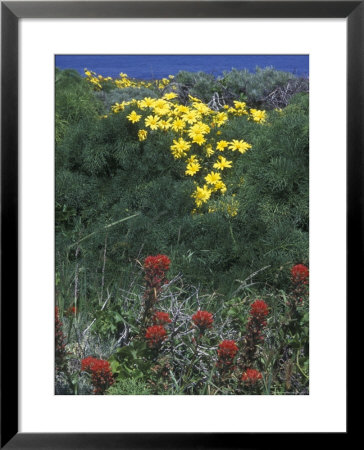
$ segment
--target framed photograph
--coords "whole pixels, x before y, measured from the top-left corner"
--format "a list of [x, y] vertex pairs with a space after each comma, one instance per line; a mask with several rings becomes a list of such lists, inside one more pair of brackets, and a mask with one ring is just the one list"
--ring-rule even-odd
[[284, 434], [335, 433], [347, 437], [347, 300], [359, 281], [362, 234], [362, 168], [363, 25], [364, 7], [361, 1], [223, 2], [215, 1], [19, 2], [1, 3], [1, 140], [2, 231], [1, 252], [1, 446], [5, 448], [105, 448], [140, 448], [148, 447], [211, 448], [251, 447]]

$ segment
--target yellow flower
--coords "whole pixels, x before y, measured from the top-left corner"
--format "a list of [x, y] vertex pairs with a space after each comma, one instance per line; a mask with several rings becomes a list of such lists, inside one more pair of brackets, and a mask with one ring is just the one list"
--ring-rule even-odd
[[182, 138], [179, 138], [179, 140], [173, 140], [173, 144], [170, 148], [174, 157], [177, 159], [182, 157], [186, 155], [186, 152], [190, 149], [191, 145], [190, 143], [186, 141]]
[[171, 123], [171, 119], [167, 119], [169, 120], [160, 120], [158, 124], [160, 129], [163, 130], [167, 131], [172, 125]]
[[184, 120], [180, 119], [175, 119], [172, 124], [172, 129], [175, 131], [181, 131], [185, 128], [186, 124]]
[[155, 107], [154, 110], [155, 113], [161, 116], [166, 115], [170, 112], [170, 108], [169, 105], [165, 105], [162, 107]]
[[218, 182], [221, 181], [221, 177], [220, 173], [214, 172], [210, 172], [205, 178], [208, 184], [214, 185]]
[[177, 115], [183, 114], [189, 112], [189, 107], [184, 105], [176, 105], [175, 107], [174, 114]]
[[151, 97], [147, 97], [140, 101], [139, 106], [142, 109], [149, 107], [152, 107], [154, 103], [155, 99], [149, 98]]
[[194, 161], [192, 162], [190, 162], [187, 166], [185, 173], [187, 175], [193, 176], [199, 171], [201, 167], [199, 163]]
[[170, 109], [170, 105], [167, 101], [163, 99], [158, 99], [160, 100], [156, 100], [153, 104], [154, 112], [159, 115], [165, 115], [169, 113]]
[[226, 113], [224, 112], [219, 112], [214, 118], [214, 123], [219, 127], [225, 123], [228, 119], [228, 117]]
[[225, 184], [221, 181], [217, 181], [214, 186], [214, 190], [220, 190], [223, 195], [226, 192], [227, 188]]
[[186, 160], [188, 164], [195, 162], [198, 162], [198, 159], [196, 155], [192, 155]]
[[139, 121], [142, 116], [137, 114], [134, 110], [127, 116], [127, 117], [129, 121], [132, 121], [130, 122], [135, 123]]
[[203, 103], [194, 101], [193, 106], [199, 113], [204, 114], [208, 114], [212, 112], [212, 110], [206, 105]]
[[222, 151], [227, 147], [229, 143], [228, 142], [224, 140], [220, 140], [217, 144], [217, 150]]
[[[199, 122], [195, 124], [188, 130], [188, 133], [189, 137], [193, 139], [195, 135], [203, 135], [209, 133], [210, 129], [210, 128], [208, 125], [201, 122]], [[198, 140], [200, 140], [199, 137]]]
[[207, 185], [204, 185], [202, 188], [197, 186], [196, 190], [192, 195], [193, 198], [195, 198], [195, 202], [198, 208], [210, 198], [212, 192], [208, 187]]
[[212, 148], [212, 145], [210, 144], [206, 146], [205, 149], [206, 153], [208, 157], [212, 156], [215, 152]]
[[235, 101], [234, 99], [234, 104], [236, 109], [245, 109], [246, 105], [246, 103], [245, 102]]
[[153, 130], [159, 129], [158, 128], [159, 116], [155, 115], [156, 116], [150, 115], [145, 119], [145, 125], [149, 127]]
[[125, 108], [125, 102], [120, 103], [122, 104], [116, 103], [111, 108], [114, 113], [117, 113], [124, 110]]
[[167, 93], [162, 97], [168, 100], [174, 99], [175, 98], [179, 96], [175, 93], [170, 92], [172, 93]]
[[189, 123], [189, 124], [193, 124], [201, 117], [199, 113], [196, 111], [193, 110], [189, 111], [182, 116], [182, 119]]
[[102, 89], [102, 87], [97, 78], [95, 77], [90, 77], [92, 78], [88, 78], [88, 81], [95, 85], [98, 89]]
[[232, 140], [232, 141], [229, 146], [229, 149], [233, 151], [237, 150], [242, 154], [244, 154], [248, 149], [252, 147], [251, 144], [249, 144], [243, 140]]
[[191, 136], [192, 138], [192, 142], [196, 143], [201, 146], [202, 144], [206, 142], [206, 140], [202, 134], [196, 133]]
[[227, 159], [220, 155], [219, 157], [218, 155], [218, 161], [215, 162], [217, 163], [214, 163], [213, 167], [218, 169], [220, 170], [224, 170], [224, 168], [231, 168], [232, 161], [228, 161]]
[[148, 134], [146, 130], [143, 129], [138, 131], [138, 135], [139, 141], [143, 141], [146, 140], [147, 136], [147, 134]]
[[237, 116], [247, 115], [248, 113], [248, 112], [245, 108], [247, 103], [243, 102], [234, 101], [235, 107], [236, 108], [229, 108], [228, 112]]
[[252, 116], [253, 121], [260, 123], [264, 123], [266, 120], [266, 111], [264, 110], [249, 109]]

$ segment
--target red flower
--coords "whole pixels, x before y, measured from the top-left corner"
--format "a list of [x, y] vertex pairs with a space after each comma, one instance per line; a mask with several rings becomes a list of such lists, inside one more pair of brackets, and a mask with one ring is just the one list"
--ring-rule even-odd
[[257, 299], [251, 306], [250, 312], [251, 316], [253, 316], [260, 319], [263, 318], [268, 315], [268, 306], [263, 300]]
[[150, 348], [158, 348], [166, 338], [167, 337], [167, 333], [164, 327], [160, 325], [153, 325], [155, 326], [148, 327], [146, 331], [145, 338], [149, 341], [148, 344]]
[[153, 305], [157, 302], [162, 286], [167, 283], [166, 275], [165, 272], [169, 270], [170, 260], [166, 255], [147, 256], [144, 261], [145, 281], [146, 285], [144, 294], [145, 306], [145, 316], [149, 316], [153, 307]]
[[305, 265], [301, 264], [297, 264], [291, 268], [291, 278], [293, 283], [296, 284], [307, 284], [308, 282], [309, 274], [309, 270]]
[[153, 320], [154, 325], [164, 325], [172, 322], [171, 321], [171, 320], [168, 313], [164, 312], [159, 312], [159, 311], [154, 313]]
[[144, 268], [149, 271], [151, 270], [155, 272], [156, 273], [165, 272], [169, 270], [170, 260], [167, 256], [162, 254], [159, 254], [155, 256], [149, 256], [145, 258], [144, 263]]
[[91, 371], [94, 365], [98, 360], [95, 358], [91, 356], [90, 356], [86, 358], [84, 358], [81, 362], [81, 371]]
[[258, 380], [262, 379], [262, 374], [258, 371], [254, 369], [248, 369], [243, 373], [242, 377], [242, 381], [246, 383], [251, 385], [255, 384]]
[[199, 329], [201, 333], [205, 331], [207, 329], [211, 328], [213, 323], [213, 315], [210, 313], [206, 311], [198, 311], [192, 316], [192, 320], [194, 323]]
[[234, 340], [223, 340], [219, 345], [218, 354], [218, 358], [219, 358], [217, 363], [218, 367], [229, 366], [232, 364], [235, 357], [238, 351], [238, 348]]
[[249, 367], [256, 358], [256, 354], [258, 350], [258, 346], [264, 339], [262, 334], [262, 330], [267, 324], [266, 317], [269, 312], [268, 306], [262, 299], [256, 299], [252, 304], [250, 308], [250, 314], [247, 325], [245, 338], [245, 342], [243, 356], [245, 367]]
[[81, 370], [87, 372], [91, 374], [91, 380], [94, 387], [94, 393], [97, 395], [102, 395], [106, 390], [110, 386], [114, 383], [114, 379], [109, 362], [105, 360], [95, 358], [90, 356], [91, 357], [84, 358], [81, 362]]
[[265, 319], [269, 312], [268, 305], [262, 300], [258, 299], [251, 305], [250, 312], [251, 317], [250, 321], [254, 322], [255, 326], [261, 327], [265, 326], [267, 323]]

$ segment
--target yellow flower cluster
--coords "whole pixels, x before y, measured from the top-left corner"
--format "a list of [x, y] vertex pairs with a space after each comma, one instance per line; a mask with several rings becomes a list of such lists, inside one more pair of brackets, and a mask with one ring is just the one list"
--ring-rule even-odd
[[[228, 121], [230, 116], [241, 116], [246, 115], [248, 119], [253, 120], [243, 102], [235, 102], [235, 107], [222, 112], [212, 110], [208, 106], [198, 99], [191, 97], [189, 105], [182, 105], [177, 100], [177, 93], [168, 93], [158, 99], [147, 97], [141, 100], [132, 100], [112, 105], [112, 113], [118, 113], [129, 107], [125, 116], [128, 121], [138, 125], [137, 134], [139, 141], [147, 140], [148, 132], [170, 132], [171, 138], [170, 151], [174, 158], [183, 160], [185, 164], [185, 175], [195, 179], [195, 189], [191, 196], [195, 200], [196, 212], [202, 210], [203, 205], [225, 194], [228, 189], [222, 175], [233, 166], [236, 155], [243, 154], [253, 146], [242, 139], [235, 139], [228, 141], [219, 138], [220, 130]], [[218, 208], [214, 207], [212, 210], [227, 212], [233, 218], [237, 213], [237, 202], [233, 203], [221, 203]]]
[[128, 77], [128, 75], [124, 73], [120, 73], [120, 78], [113, 79], [112, 77], [104, 77], [93, 72], [87, 69], [84, 69], [87, 81], [91, 83], [96, 90], [102, 90], [102, 83], [108, 82], [112, 84], [117, 88], [121, 89], [129, 87], [133, 87], [138, 88], [144, 87], [148, 88], [155, 87], [162, 90], [169, 84], [174, 77], [172, 74], [168, 78], [164, 78], [160, 80], [152, 81], [134, 80]]
[[87, 81], [91, 83], [96, 90], [101, 90], [102, 88], [102, 82], [107, 82], [112, 81], [112, 77], [103, 77], [102, 75], [98, 75], [94, 72], [84, 69]]
[[[195, 203], [195, 208], [193, 212], [202, 212], [205, 204], [207, 204], [207, 211], [224, 211], [233, 217], [237, 214], [238, 208], [237, 201], [216, 203], [228, 190], [224, 176], [233, 166], [236, 159], [252, 148], [251, 144], [242, 139], [225, 140], [220, 138], [224, 127], [231, 117], [244, 117], [248, 120], [263, 124], [266, 120], [266, 112], [254, 109], [248, 109], [245, 102], [234, 101], [234, 106], [226, 106], [220, 111], [213, 110], [199, 99], [189, 95], [189, 104], [179, 104], [177, 93], [169, 92], [158, 98], [145, 97], [141, 100], [134, 99], [120, 103], [116, 103], [111, 107], [112, 113], [116, 114], [125, 111], [125, 119], [136, 125], [135, 132], [140, 142], [144, 141], [152, 134], [158, 132], [168, 133], [171, 139], [170, 144], [170, 151], [174, 158], [181, 160], [185, 163], [184, 174], [188, 177], [193, 177], [195, 185], [194, 191], [191, 195]], [[124, 74], [120, 74], [119, 87], [126, 87], [130, 81], [132, 86], [147, 86], [148, 82], [135, 82], [131, 80]], [[165, 87], [173, 77], [156, 81], [158, 87]], [[94, 83], [92, 80], [94, 76], [92, 72], [86, 73], [90, 82]]]

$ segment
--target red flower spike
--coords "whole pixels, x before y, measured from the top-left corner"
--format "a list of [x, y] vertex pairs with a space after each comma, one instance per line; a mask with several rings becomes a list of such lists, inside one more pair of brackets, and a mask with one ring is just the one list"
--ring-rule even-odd
[[206, 311], [198, 311], [192, 316], [192, 320], [196, 327], [198, 327], [201, 333], [202, 333], [207, 329], [211, 328], [214, 320], [213, 319], [213, 315], [210, 313]]
[[145, 312], [146, 316], [148, 316], [153, 308], [153, 306], [158, 300], [161, 289], [164, 284], [168, 283], [166, 277], [166, 273], [169, 269], [170, 263], [170, 259], [165, 255], [160, 254], [155, 256], [149, 256], [145, 258], [143, 266], [145, 273], [145, 282], [146, 286], [144, 294], [145, 306], [146, 311]]
[[87, 372], [91, 374], [91, 380], [94, 387], [94, 393], [97, 395], [102, 395], [114, 382], [113, 376], [109, 362], [105, 360], [95, 358], [90, 356], [91, 357], [84, 358], [81, 362], [81, 370]]
[[250, 314], [252, 316], [262, 321], [264, 317], [268, 315], [269, 311], [268, 309], [268, 305], [262, 300], [258, 299], [251, 305]]
[[291, 278], [293, 283], [296, 284], [306, 284], [308, 283], [309, 275], [309, 268], [302, 264], [297, 264], [291, 268]]
[[224, 340], [219, 344], [218, 353], [218, 361], [217, 363], [218, 367], [222, 367], [231, 366], [236, 355], [238, 351], [238, 348], [234, 340]]
[[164, 340], [167, 338], [167, 333], [164, 327], [160, 325], [153, 325], [155, 326], [148, 327], [146, 331], [145, 337], [148, 341], [148, 344], [150, 348], [159, 348]]
[[169, 270], [170, 262], [171, 262], [169, 258], [165, 255], [159, 254], [155, 256], [148, 256], [144, 261], [144, 266], [145, 270], [153, 271], [153, 272], [157, 274], [163, 272], [165, 272]]
[[250, 385], [254, 385], [257, 381], [262, 379], [262, 374], [258, 371], [254, 369], [248, 369], [243, 373], [242, 377], [242, 381], [247, 384]]
[[249, 367], [255, 359], [257, 351], [257, 347], [264, 339], [262, 332], [263, 329], [267, 324], [266, 316], [268, 315], [269, 311], [268, 305], [261, 299], [256, 299], [251, 305], [249, 318], [247, 324], [245, 339], [244, 358], [245, 367]]

